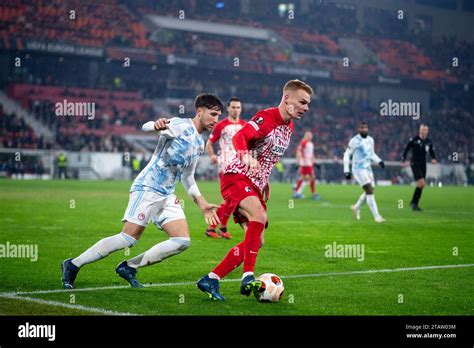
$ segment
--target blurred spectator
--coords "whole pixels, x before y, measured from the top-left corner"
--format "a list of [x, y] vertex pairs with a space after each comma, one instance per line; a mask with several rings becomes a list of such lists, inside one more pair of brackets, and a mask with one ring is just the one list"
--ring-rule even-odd
[[66, 179], [68, 178], [67, 173], [67, 166], [68, 168], [67, 158], [65, 154], [63, 153], [59, 153], [55, 160], [55, 164], [57, 169], [57, 175], [56, 177], [60, 179]]

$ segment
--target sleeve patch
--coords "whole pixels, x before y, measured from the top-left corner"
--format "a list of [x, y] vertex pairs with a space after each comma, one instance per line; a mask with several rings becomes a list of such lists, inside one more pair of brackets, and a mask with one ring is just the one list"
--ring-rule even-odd
[[254, 121], [255, 123], [259, 125], [263, 124], [264, 120], [263, 117], [259, 116], [261, 117], [257, 117]]

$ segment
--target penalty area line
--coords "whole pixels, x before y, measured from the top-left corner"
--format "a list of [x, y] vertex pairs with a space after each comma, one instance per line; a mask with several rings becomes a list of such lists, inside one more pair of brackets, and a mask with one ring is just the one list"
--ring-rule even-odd
[[[451, 265], [441, 265], [425, 266], [400, 268], [384, 269], [366, 270], [342, 272], [333, 272], [295, 275], [281, 276], [282, 279], [287, 279], [310, 278], [330, 276], [340, 276], [366, 274], [383, 273], [403, 272], [425, 270], [442, 269], [457, 268], [474, 267], [474, 264], [453, 264]], [[70, 293], [95, 291], [121, 289], [133, 289], [128, 285], [123, 285], [119, 286], [111, 286], [95, 287], [72, 289], [63, 289], [43, 290], [20, 292], [8, 292], [0, 293], [0, 296], [6, 297], [7, 296], [17, 296], [22, 298], [26, 295], [36, 295], [58, 293]], [[196, 281], [187, 281], [189, 282], [159, 283], [144, 284], [144, 288], [188, 285], [195, 285]], [[239, 278], [237, 279], [224, 279], [220, 282], [238, 282], [242, 280]]]
[[43, 305], [53, 306], [66, 308], [100, 314], [104, 315], [121, 316], [139, 316], [140, 314], [131, 313], [125, 312], [121, 312], [99, 308], [80, 305], [64, 303], [59, 301], [46, 300], [24, 296], [20, 296], [14, 293], [0, 293], [0, 297], [8, 299], [37, 303]]

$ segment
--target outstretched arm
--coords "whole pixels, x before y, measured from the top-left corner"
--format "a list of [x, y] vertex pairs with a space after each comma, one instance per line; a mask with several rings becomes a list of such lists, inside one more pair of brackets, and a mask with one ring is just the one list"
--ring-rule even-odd
[[197, 160], [196, 160], [186, 168], [186, 170], [182, 173], [181, 177], [181, 181], [185, 189], [189, 196], [195, 200], [202, 195], [198, 187], [194, 177], [197, 164]]
[[220, 223], [219, 219], [216, 213], [217, 205], [208, 203], [204, 197], [201, 193], [198, 187], [194, 177], [195, 171], [197, 164], [197, 159], [181, 174], [181, 181], [183, 185], [189, 196], [193, 198], [194, 202], [198, 205], [202, 212], [205, 218], [206, 223], [214, 225]]
[[165, 118], [161, 118], [156, 121], [150, 121], [145, 123], [142, 127], [142, 131], [149, 132], [157, 132], [165, 130], [169, 128], [168, 125], [171, 122], [167, 119]]

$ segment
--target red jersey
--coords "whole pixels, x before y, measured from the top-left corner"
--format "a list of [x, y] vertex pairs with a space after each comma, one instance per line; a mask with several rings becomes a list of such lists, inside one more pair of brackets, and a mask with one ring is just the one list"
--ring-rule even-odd
[[[238, 151], [245, 148], [259, 161], [261, 168], [257, 173], [249, 173], [246, 165], [242, 163], [240, 153], [236, 154], [229, 165], [226, 168], [226, 173], [238, 173], [247, 176], [255, 186], [261, 193], [269, 181], [269, 177], [274, 166], [280, 159], [289, 145], [290, 139], [294, 129], [293, 121], [284, 122], [277, 107], [260, 110], [256, 114], [234, 137], [233, 141], [235, 149]], [[238, 141], [245, 141], [245, 144], [240, 145]]]
[[218, 141], [220, 149], [218, 153], [218, 169], [219, 173], [224, 173], [227, 166], [232, 160], [235, 156], [236, 152], [232, 143], [232, 138], [241, 128], [248, 123], [240, 119], [236, 123], [231, 122], [227, 117], [226, 119], [219, 121], [214, 127], [212, 132], [209, 137], [209, 141], [213, 144]]
[[299, 166], [313, 166], [313, 162], [314, 146], [313, 142], [305, 140], [302, 140], [299, 145], [297, 151], [298, 151], [300, 156], [299, 159]]

